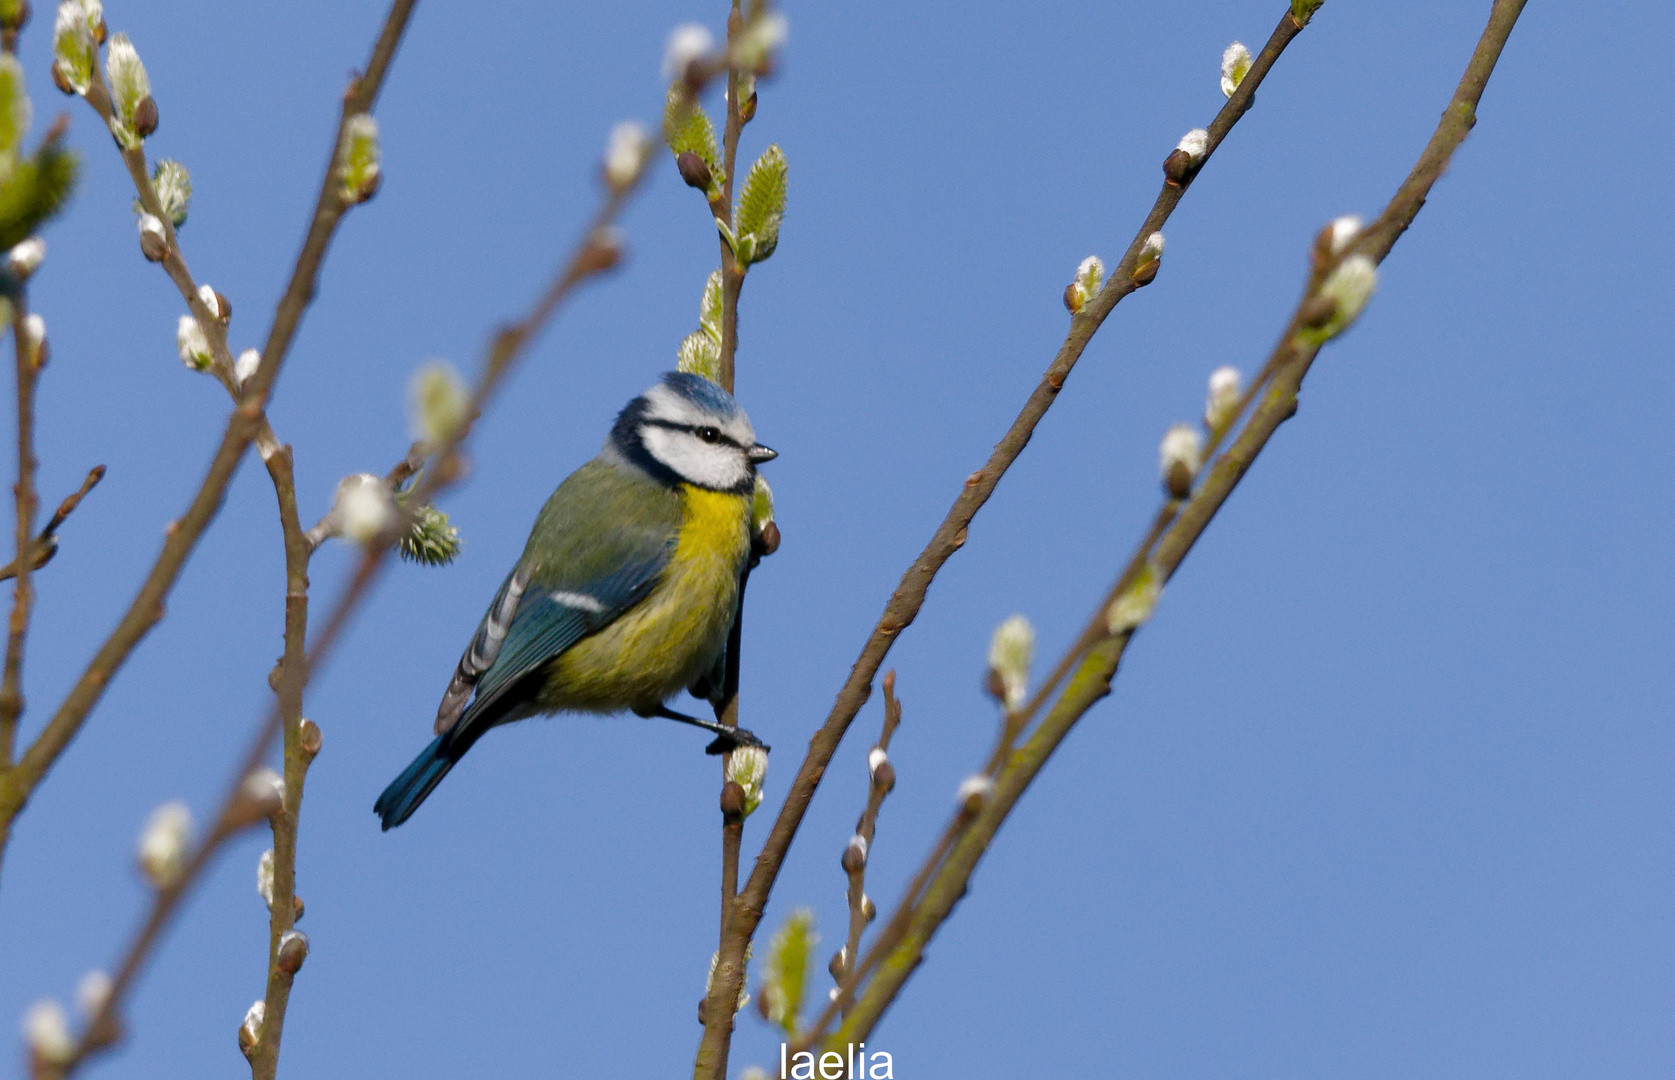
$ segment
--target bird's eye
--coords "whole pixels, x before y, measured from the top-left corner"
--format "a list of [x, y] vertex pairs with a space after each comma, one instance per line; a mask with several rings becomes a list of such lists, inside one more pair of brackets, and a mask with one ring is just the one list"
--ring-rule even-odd
[[707, 443], [717, 443], [721, 438], [721, 434], [717, 428], [713, 427], [705, 426], [696, 429], [695, 434], [702, 440]]

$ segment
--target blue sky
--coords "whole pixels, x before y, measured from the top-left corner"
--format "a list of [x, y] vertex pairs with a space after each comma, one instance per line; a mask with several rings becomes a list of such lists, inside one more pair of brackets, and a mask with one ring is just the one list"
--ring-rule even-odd
[[[1118, 676], [1005, 828], [956, 915], [869, 1046], [893, 1052], [899, 1076], [1653, 1076], [1675, 1065], [1672, 672], [1670, 278], [1668, 4], [1629, 3], [1595, 15], [1531, 4], [1484, 99], [1477, 129], [1388, 263], [1367, 315], [1316, 364], [1300, 407], [1184, 565]], [[749, 277], [743, 308], [738, 394], [767, 444], [785, 544], [751, 581], [743, 720], [776, 747], [765, 809], [745, 829], [750, 853], [892, 586], [1036, 381], [1066, 329], [1059, 293], [1084, 255], [1119, 256], [1156, 192], [1162, 156], [1220, 105], [1217, 62], [1228, 41], [1263, 42], [1283, 3], [900, 4], [786, 5], [792, 40], [743, 147], [780, 142], [791, 162], [790, 205], [778, 253]], [[326, 742], [306, 789], [299, 884], [314, 950], [293, 994], [281, 1067], [293, 1076], [672, 1075], [689, 1068], [717, 914], [716, 769], [698, 734], [635, 719], [559, 718], [494, 733], [400, 831], [381, 836], [370, 803], [422, 743], [453, 662], [550, 488], [594, 453], [618, 407], [671, 365], [717, 251], [702, 205], [665, 164], [625, 219], [631, 259], [564, 313], [486, 419], [469, 482], [446, 501], [467, 547], [451, 569], [395, 568], [308, 699]], [[869, 877], [886, 908], [944, 821], [956, 785], [986, 754], [996, 718], [979, 685], [989, 631], [1013, 611], [1030, 615], [1050, 658], [1075, 634], [1156, 506], [1156, 441], [1169, 423], [1196, 416], [1212, 368], [1258, 366], [1297, 298], [1309, 238], [1338, 213], [1376, 214], [1417, 156], [1475, 43], [1489, 4], [1331, 3], [1289, 51], [1171, 222], [1161, 277], [1118, 309], [892, 655], [906, 709]], [[663, 38], [685, 20], [721, 27], [720, 3], [474, 4], [424, 2], [381, 101], [386, 184], [343, 228], [272, 408], [311, 521], [344, 473], [388, 468], [406, 446], [405, 381], [430, 356], [473, 363], [489, 328], [524, 306], [595, 204], [597, 154], [615, 120], [658, 115]], [[267, 695], [263, 678], [280, 648], [282, 558], [268, 477], [249, 462], [153, 632], [17, 825], [0, 892], [0, 1021], [113, 959], [145, 902], [131, 847], [150, 808], [176, 797], [207, 815]], [[97, 461], [111, 468], [42, 575], [27, 681], [32, 734], [118, 616], [202, 473], [227, 412], [223, 392], [174, 357], [178, 295], [137, 253], [126, 174], [85, 107], [71, 110], [86, 177], [32, 292], [53, 339], [41, 400], [41, 484], [49, 506]], [[383, 11], [376, 3], [114, 3], [106, 14], [146, 58], [162, 117], [149, 151], [186, 162], [198, 191], [182, 241], [194, 271], [234, 301], [233, 348], [259, 344], [301, 238], [347, 71], [363, 60]], [[263, 987], [266, 935], [252, 834], [223, 857], [144, 978], [126, 1047], [87, 1074], [141, 1078], [238, 1072], [235, 1027]], [[876, 701], [841, 748], [776, 891], [768, 922], [810, 904], [834, 949], [844, 917], [838, 857], [861, 803]], [[64, 102], [50, 86], [45, 3], [22, 46], [41, 128]], [[751, 1011], [741, 1018], [733, 1067], [777, 1061], [777, 1042]], [[350, 563], [335, 546], [314, 562], [315, 596], [329, 597]]]

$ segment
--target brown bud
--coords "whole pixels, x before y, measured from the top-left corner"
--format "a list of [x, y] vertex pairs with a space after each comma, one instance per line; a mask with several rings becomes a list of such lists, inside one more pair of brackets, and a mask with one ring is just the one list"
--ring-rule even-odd
[[870, 924], [877, 917], [877, 911], [876, 906], [871, 897], [863, 894], [861, 905], [862, 915], [866, 922]]
[[1161, 260], [1157, 259], [1152, 259], [1135, 268], [1132, 279], [1136, 287], [1142, 287], [1151, 283], [1157, 277]]
[[1162, 166], [1168, 184], [1175, 187], [1186, 187], [1196, 170], [1192, 157], [1184, 150], [1177, 148], [1167, 156]]
[[217, 290], [212, 290], [216, 303], [216, 314], [219, 322], [225, 325], [230, 321], [231, 305], [229, 300]]
[[765, 556], [774, 554], [779, 548], [781, 541], [781, 533], [776, 523], [771, 520], [764, 525], [759, 538], [761, 553]]
[[36, 372], [42, 369], [48, 364], [50, 353], [50, 349], [48, 341], [43, 338], [36, 346], [34, 358], [34, 365]]
[[765, 982], [760, 988], [756, 999], [758, 1011], [764, 1020], [772, 1022], [775, 1011], [775, 1002], [778, 996], [778, 992], [774, 984]]
[[252, 1060], [257, 1046], [257, 1035], [247, 1026], [241, 1023], [238, 1033], [238, 1047], [247, 1060]]
[[677, 155], [676, 162], [677, 170], [683, 181], [690, 187], [703, 191], [708, 191], [713, 183], [713, 175], [708, 165], [700, 155], [692, 151], [685, 151]]
[[300, 921], [305, 913], [305, 906], [301, 897], [293, 894], [293, 922]]
[[720, 808], [725, 820], [732, 822], [742, 820], [744, 812], [745, 794], [743, 787], [736, 782], [730, 780], [725, 783], [722, 789], [720, 797]]
[[706, 1025], [706, 999], [701, 998], [698, 1004], [697, 1011], [698, 1022], [702, 1026]]
[[987, 672], [985, 689], [990, 696], [998, 701], [1004, 701], [1007, 697], [1005, 681], [999, 670], [991, 666]]
[[307, 957], [309, 950], [309, 942], [306, 934], [293, 930], [284, 934], [281, 938], [276, 963], [280, 971], [293, 975], [299, 971]]
[[1178, 500], [1187, 498], [1191, 493], [1192, 483], [1195, 476], [1184, 462], [1178, 461], [1172, 463], [1165, 478], [1165, 489], [1171, 497]]
[[72, 96], [77, 93], [76, 89], [69, 81], [59, 64], [56, 60], [51, 67], [51, 77], [56, 87], [64, 94]]
[[841, 980], [845, 970], [845, 964], [847, 952], [847, 945], [832, 955], [828, 968], [828, 972], [834, 980]]
[[106, 42], [108, 35], [108, 25], [102, 17], [94, 30], [94, 36], [97, 43], [102, 45]]
[[619, 263], [621, 258], [621, 244], [614, 230], [603, 228], [595, 231], [578, 260], [578, 270], [583, 274], [609, 271]]
[[757, 110], [758, 100], [757, 93], [753, 91], [741, 104], [739, 111], [740, 118], [742, 123], [749, 123], [754, 117]]
[[32, 12], [31, 7], [27, 0], [23, 0], [18, 6], [16, 12], [10, 17], [0, 21], [0, 27], [9, 30], [20, 30], [30, 19]]
[[362, 203], [369, 201], [377, 194], [381, 187], [383, 175], [382, 170], [377, 170], [370, 175], [355, 194], [355, 202]]
[[148, 261], [161, 262], [166, 257], [168, 249], [167, 239], [164, 235], [153, 232], [141, 232], [140, 237], [140, 245], [144, 256]]
[[133, 129], [142, 138], [150, 136], [156, 129], [158, 124], [158, 108], [153, 97], [148, 94], [136, 105], [133, 120]]
[[1303, 303], [1299, 313], [1299, 324], [1306, 329], [1319, 328], [1329, 323], [1336, 314], [1337, 306], [1334, 300], [1326, 296], [1317, 294], [1311, 297]]
[[323, 740], [321, 729], [311, 720], [304, 718], [300, 722], [299, 748], [306, 761], [311, 762], [321, 749]]
[[1078, 314], [1083, 306], [1083, 293], [1076, 283], [1072, 283], [1066, 286], [1063, 296], [1064, 305], [1071, 314]]
[[855, 837], [846, 845], [840, 860], [840, 865], [846, 874], [855, 874], [864, 870], [866, 862], [865, 850], [862, 844], [857, 842], [859, 838]]
[[879, 764], [873, 775], [873, 784], [887, 794], [893, 790], [896, 782], [896, 773], [892, 763], [887, 760]]

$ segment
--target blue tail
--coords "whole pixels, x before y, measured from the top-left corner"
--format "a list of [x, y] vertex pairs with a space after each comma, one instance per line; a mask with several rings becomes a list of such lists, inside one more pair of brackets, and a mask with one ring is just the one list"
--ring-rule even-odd
[[447, 735], [440, 735], [382, 792], [373, 809], [381, 817], [382, 829], [386, 831], [405, 822], [451, 769], [460, 756], [458, 747], [445, 747]]

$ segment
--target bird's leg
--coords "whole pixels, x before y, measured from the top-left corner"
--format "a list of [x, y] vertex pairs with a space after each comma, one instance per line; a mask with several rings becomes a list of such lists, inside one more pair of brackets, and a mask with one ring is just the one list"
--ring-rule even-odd
[[670, 719], [704, 729], [718, 736], [706, 748], [706, 753], [715, 755], [731, 751], [742, 746], [754, 746], [767, 750], [771, 749], [750, 732], [741, 728], [728, 727], [713, 721], [707, 721], [671, 710], [662, 704], [647, 708], [636, 708], [632, 710], [636, 715], [649, 718], [654, 717]]

